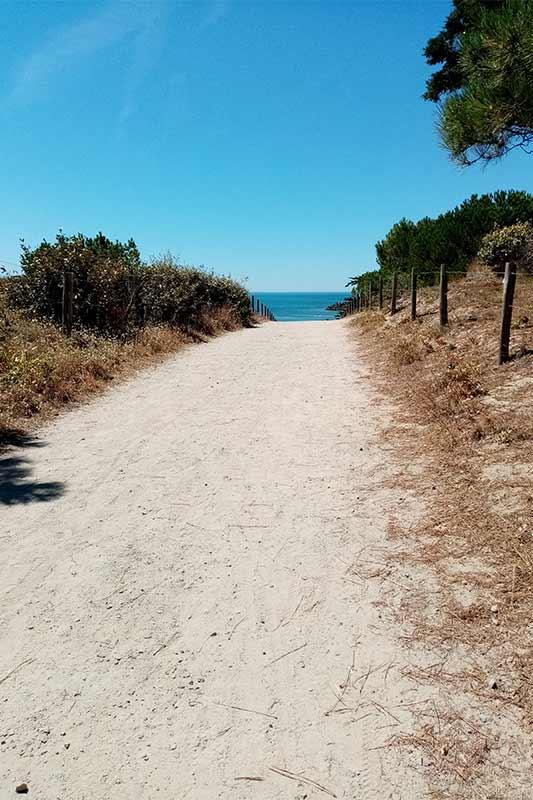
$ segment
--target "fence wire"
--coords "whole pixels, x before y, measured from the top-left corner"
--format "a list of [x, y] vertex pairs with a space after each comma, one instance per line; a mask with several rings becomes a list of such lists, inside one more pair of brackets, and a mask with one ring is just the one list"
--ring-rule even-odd
[[533, 352], [533, 275], [522, 273], [518, 273], [517, 275], [513, 305], [513, 314], [511, 328], [511, 341], [513, 350], [521, 353]]
[[[501, 333], [504, 275], [480, 270], [471, 272], [455, 271], [446, 272], [447, 290], [445, 294], [448, 307], [449, 324], [484, 323], [490, 336], [494, 338], [496, 344]], [[433, 271], [421, 271], [416, 273], [416, 294], [414, 299], [412, 292], [412, 275], [399, 272], [396, 277], [396, 298], [395, 311], [400, 312], [415, 308], [417, 317], [433, 317], [438, 322], [440, 317], [439, 298], [440, 276]], [[533, 353], [533, 274], [517, 272], [512, 310], [510, 340], [510, 354]], [[388, 277], [381, 280], [381, 289], [377, 279], [363, 286], [346, 309], [346, 313], [381, 309], [386, 313], [392, 313], [393, 277]]]

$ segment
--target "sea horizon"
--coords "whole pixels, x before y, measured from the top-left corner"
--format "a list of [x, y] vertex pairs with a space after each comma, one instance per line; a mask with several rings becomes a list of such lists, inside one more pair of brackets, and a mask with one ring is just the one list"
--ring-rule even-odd
[[327, 308], [349, 296], [349, 291], [272, 291], [268, 292], [255, 290], [257, 291], [250, 291], [250, 295], [266, 305], [272, 312], [277, 321], [314, 321], [335, 319], [337, 315], [336, 311]]

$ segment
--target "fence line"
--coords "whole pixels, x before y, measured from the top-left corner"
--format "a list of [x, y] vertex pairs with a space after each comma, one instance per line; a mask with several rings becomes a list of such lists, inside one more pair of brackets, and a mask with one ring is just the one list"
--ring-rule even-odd
[[272, 321], [277, 321], [272, 311], [264, 304], [257, 298], [254, 297], [254, 295], [250, 295], [250, 305], [251, 313]]
[[[511, 334], [514, 313], [518, 312], [524, 314], [525, 322], [529, 322], [529, 314], [533, 315], [533, 303], [529, 306], [514, 302], [517, 283], [517, 274], [515, 265], [507, 261], [503, 279], [501, 305], [498, 356], [498, 364], [504, 364], [510, 360]], [[399, 295], [409, 293], [410, 309], [410, 317], [413, 321], [417, 319], [418, 279], [428, 275], [438, 279], [434, 272], [424, 272], [413, 269], [409, 277], [394, 271], [390, 283], [390, 299], [387, 311], [391, 315], [397, 314]], [[438, 278], [439, 325], [444, 329], [449, 326], [448, 304], [449, 276], [460, 275], [469, 281], [476, 279], [477, 273], [469, 273], [447, 270], [446, 265], [442, 264]], [[374, 309], [375, 285], [370, 278], [369, 282], [344, 303], [344, 316]], [[385, 308], [383, 275], [380, 275], [376, 291], [380, 311]], [[519, 287], [527, 280], [533, 280], [533, 275], [520, 273]], [[487, 276], [480, 272], [480, 280]]]

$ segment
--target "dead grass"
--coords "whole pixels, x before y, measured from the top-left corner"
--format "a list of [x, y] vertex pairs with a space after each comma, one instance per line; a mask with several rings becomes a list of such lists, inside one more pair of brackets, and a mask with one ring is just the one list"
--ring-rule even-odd
[[[397, 476], [392, 483], [422, 500], [426, 513], [414, 524], [399, 515], [391, 521], [390, 532], [402, 549], [403, 562], [432, 578], [405, 595], [397, 614], [408, 626], [405, 642], [415, 656], [430, 647], [448, 667], [438, 672], [412, 668], [412, 680], [444, 687], [450, 698], [461, 692], [479, 715], [486, 714], [482, 738], [458, 729], [458, 720], [443, 722], [450, 713], [450, 703], [435, 711], [440, 721], [419, 720], [419, 733], [393, 742], [424, 751], [436, 797], [520, 797], [515, 794], [495, 794], [499, 762], [502, 775], [512, 767], [511, 755], [498, 760], [497, 752], [517, 753], [520, 736], [528, 737], [533, 720], [533, 636], [529, 626], [533, 615], [533, 369], [533, 332], [523, 308], [533, 309], [533, 281], [519, 278], [512, 343], [514, 359], [502, 368], [496, 362], [502, 283], [481, 269], [452, 284], [449, 292], [450, 326], [445, 332], [438, 329], [436, 289], [420, 291], [418, 321], [408, 321], [406, 308], [393, 318], [369, 314], [355, 317], [352, 324], [382, 392], [396, 399], [397, 414], [385, 436], [396, 443]], [[414, 461], [426, 464], [421, 473], [407, 469]], [[513, 710], [513, 725], [504, 724], [502, 715]]]
[[228, 331], [233, 331], [243, 326], [234, 311], [230, 306], [222, 306], [222, 307], [211, 309], [208, 311], [202, 311], [199, 316], [197, 328], [209, 336], [215, 336]]
[[21, 432], [67, 405], [80, 401], [102, 390], [112, 381], [129, 376], [135, 371], [159, 360], [194, 341], [204, 341], [208, 338], [239, 327], [239, 323], [231, 309], [221, 308], [202, 314], [196, 329], [189, 331], [163, 326], [142, 328], [133, 338], [126, 341], [104, 338], [85, 331], [75, 332], [71, 338], [65, 337], [60, 329], [50, 323], [27, 318], [22, 314], [6, 308], [0, 295], [0, 443]]

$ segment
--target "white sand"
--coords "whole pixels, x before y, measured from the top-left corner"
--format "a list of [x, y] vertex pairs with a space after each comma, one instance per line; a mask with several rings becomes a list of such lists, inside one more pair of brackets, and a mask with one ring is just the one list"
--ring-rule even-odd
[[[403, 681], [398, 670], [404, 659], [394, 630], [376, 603], [384, 591], [390, 603], [403, 590], [390, 581], [367, 580], [349, 571], [352, 564], [368, 575], [374, 560], [383, 566], [388, 505], [395, 499], [378, 486], [387, 458], [373, 439], [384, 411], [370, 389], [342, 322], [268, 324], [195, 346], [85, 406], [65, 414], [40, 434], [41, 445], [11, 452], [4, 468], [4, 501], [12, 496], [13, 504], [0, 504], [0, 584], [2, 597], [0, 643], [0, 799], [13, 797], [16, 783], [28, 782], [31, 797], [49, 800], [136, 800], [140, 798], [267, 800], [327, 797], [322, 790], [271, 771], [275, 768], [301, 774], [340, 798], [426, 798], [418, 773], [398, 763], [384, 741], [408, 723], [401, 703], [417, 700], [416, 687]], [[343, 688], [353, 658], [349, 687]]]

